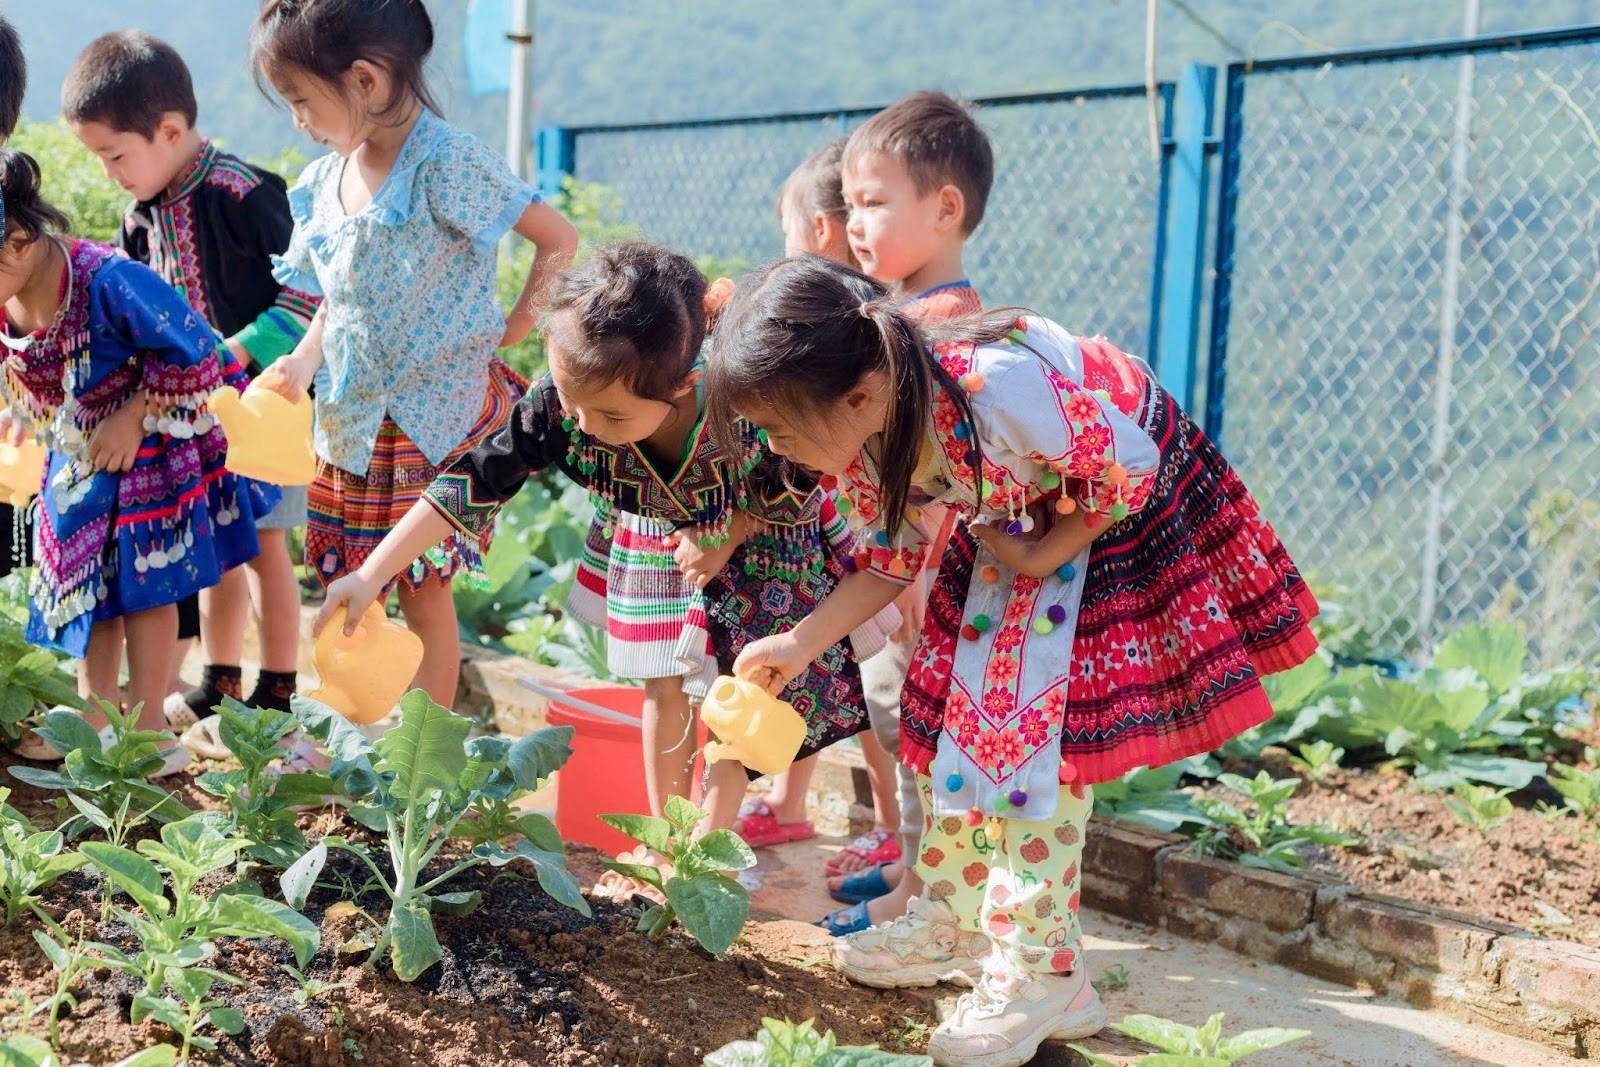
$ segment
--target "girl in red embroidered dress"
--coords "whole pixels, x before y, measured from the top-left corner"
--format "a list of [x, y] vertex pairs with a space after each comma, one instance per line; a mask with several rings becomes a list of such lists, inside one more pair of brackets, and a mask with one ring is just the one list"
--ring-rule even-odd
[[1103, 342], [1080, 339], [1046, 319], [1004, 314], [917, 329], [869, 278], [813, 256], [783, 261], [748, 280], [733, 300], [707, 366], [707, 393], [726, 418], [736, 412], [766, 430], [772, 450], [838, 481], [840, 509], [873, 547], [850, 576], [800, 626], [746, 647], [735, 669], [763, 684], [780, 685], [820, 647], [881, 606], [925, 563], [921, 508], [951, 504], [967, 516], [945, 551], [903, 697], [901, 758], [920, 773], [926, 827], [918, 868], [929, 890], [904, 919], [840, 941], [834, 959], [849, 976], [872, 985], [927, 984], [960, 969], [982, 979], [935, 1035], [930, 1049], [938, 1063], [1023, 1064], [1046, 1037], [1091, 1034], [1105, 1018], [1081, 967], [1075, 904], [1090, 784], [1208, 750], [1272, 715], [1258, 678], [1301, 662], [1317, 647], [1307, 625], [1317, 607], [1279, 541], [1226, 461], [1140, 363]]

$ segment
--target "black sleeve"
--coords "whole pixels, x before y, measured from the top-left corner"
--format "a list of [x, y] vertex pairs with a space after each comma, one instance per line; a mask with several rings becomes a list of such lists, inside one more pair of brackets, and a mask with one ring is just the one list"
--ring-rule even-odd
[[547, 377], [534, 384], [516, 404], [507, 423], [438, 476], [426, 492], [425, 499], [456, 526], [471, 537], [480, 538], [488, 531], [499, 508], [518, 493], [530, 475], [564, 460], [570, 441], [569, 432], [560, 425], [560, 411], [552, 381]]

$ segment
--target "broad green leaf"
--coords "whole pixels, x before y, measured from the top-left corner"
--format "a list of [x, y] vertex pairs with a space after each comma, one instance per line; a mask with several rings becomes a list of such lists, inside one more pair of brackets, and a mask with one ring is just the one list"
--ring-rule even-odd
[[1278, 717], [1296, 713], [1308, 704], [1333, 674], [1332, 666], [1324, 656], [1319, 653], [1291, 670], [1266, 677], [1261, 682]]
[[1515, 627], [1507, 623], [1470, 625], [1440, 643], [1434, 657], [1434, 665], [1443, 669], [1469, 668], [1476, 672], [1496, 695], [1509, 691], [1520, 677], [1529, 651], [1526, 641]]
[[327, 860], [328, 846], [323, 842], [310, 849], [284, 872], [280, 879], [280, 885], [285, 901], [296, 910], [302, 910]]
[[272, 791], [272, 796], [275, 801], [286, 806], [314, 805], [322, 806], [325, 797], [341, 792], [326, 772], [300, 772], [285, 774], [278, 777]]
[[1278, 1027], [1270, 1027], [1246, 1031], [1235, 1036], [1221, 1039], [1217, 1046], [1217, 1054], [1231, 1062], [1245, 1056], [1306, 1038], [1311, 1035], [1310, 1031]]
[[424, 899], [424, 905], [431, 913], [458, 917], [470, 914], [482, 904], [482, 893], [478, 891], [463, 891], [433, 895]]
[[691, 830], [708, 816], [706, 812], [685, 798], [673, 795], [668, 797], [664, 809], [666, 820], [679, 829], [687, 832]]
[[1440, 672], [1429, 668], [1419, 678], [1419, 683], [1431, 690], [1443, 711], [1445, 725], [1460, 733], [1466, 733], [1474, 727], [1490, 704], [1490, 694], [1475, 674], [1467, 671], [1452, 671]]
[[570, 744], [576, 730], [572, 726], [544, 727], [518, 740], [512, 746], [505, 762], [519, 788], [536, 790], [540, 782], [548, 778], [568, 761], [573, 751]]
[[318, 926], [285, 903], [268, 898], [239, 895], [213, 898], [212, 905], [218, 924], [215, 933], [244, 937], [277, 937], [287, 942], [295, 952], [297, 966], [304, 967], [316, 951], [320, 937]]
[[608, 868], [629, 878], [646, 883], [658, 889], [662, 889], [664, 885], [664, 878], [660, 869], [652, 865], [627, 863], [612, 861], [607, 864]]
[[218, 771], [214, 770], [205, 772], [196, 777], [195, 784], [205, 792], [215, 797], [224, 798], [237, 793], [246, 783], [246, 773], [241, 770]]
[[1185, 1054], [1190, 1052], [1194, 1047], [1197, 1030], [1193, 1027], [1162, 1018], [1145, 1014], [1133, 1014], [1125, 1017], [1121, 1022], [1111, 1024], [1111, 1028], [1168, 1053]]
[[435, 703], [422, 690], [412, 690], [401, 699], [402, 719], [400, 725], [388, 731], [375, 745], [383, 762], [379, 769], [392, 770], [396, 776], [390, 788], [393, 795], [416, 802], [434, 791], [450, 789], [462, 775], [467, 759], [463, 744], [471, 728], [470, 722]]
[[31, 693], [26, 689], [9, 685], [4, 679], [0, 677], [0, 723], [15, 724], [22, 722], [34, 708], [35, 702]]
[[722, 874], [707, 873], [687, 878], [670, 877], [664, 886], [668, 902], [687, 931], [704, 947], [716, 956], [726, 952], [742, 932], [750, 910], [749, 894], [743, 886]]
[[58, 1067], [59, 1063], [48, 1043], [38, 1038], [20, 1034], [0, 1040], [0, 1067]]
[[1429, 767], [1451, 777], [1471, 780], [1514, 790], [1527, 787], [1535, 777], [1545, 776], [1546, 768], [1542, 762], [1476, 753], [1453, 753]]
[[164, 918], [170, 913], [171, 905], [164, 895], [163, 878], [155, 865], [142, 856], [125, 848], [102, 842], [85, 842], [81, 850], [118, 887], [124, 890], [145, 912], [153, 917]]
[[348, 770], [365, 770], [367, 779], [371, 777], [373, 760], [375, 756], [373, 745], [359, 729], [336, 711], [320, 702], [296, 694], [290, 698], [293, 714], [311, 736], [327, 746], [337, 768]]
[[600, 821], [659, 853], [665, 853], [671, 843], [673, 828], [666, 820], [654, 816], [630, 814], [603, 814], [598, 816]]
[[224, 1007], [210, 1010], [207, 1014], [207, 1021], [220, 1032], [229, 1035], [237, 1035], [245, 1029], [245, 1018], [242, 1012], [235, 1008]]
[[564, 854], [565, 844], [558, 830], [549, 817], [536, 813], [528, 813], [517, 818], [514, 825], [532, 845], [541, 850], [560, 854]]
[[45, 931], [36, 929], [33, 933], [33, 937], [53, 967], [59, 972], [64, 971], [69, 966], [69, 957], [68, 950], [52, 938]]
[[542, 889], [555, 900], [586, 915], [591, 914], [587, 900], [583, 897], [580, 884], [566, 867], [564, 852], [544, 851], [529, 841], [524, 839], [515, 841], [508, 851], [492, 844], [474, 848], [472, 855], [488, 860], [494, 866], [502, 866], [516, 858], [526, 859], [534, 868], [536, 877]]
[[80, 714], [60, 710], [47, 713], [44, 724], [36, 729], [37, 735], [64, 757], [73, 751], [84, 750], [98, 756], [101, 751], [101, 742], [98, 734]]
[[718, 829], [710, 832], [690, 847], [705, 870], [738, 872], [756, 866], [757, 860], [752, 850], [732, 830]]
[[1209, 1055], [1215, 1052], [1217, 1042], [1220, 1038], [1225, 1013], [1218, 1012], [1210, 1016], [1195, 1032], [1195, 1043], [1197, 1047], [1190, 1051], [1197, 1051], [1203, 1054]]
[[391, 938], [391, 958], [396, 974], [402, 981], [411, 982], [442, 958], [442, 949], [437, 940], [431, 917], [424, 909], [407, 904], [395, 908], [388, 921]]

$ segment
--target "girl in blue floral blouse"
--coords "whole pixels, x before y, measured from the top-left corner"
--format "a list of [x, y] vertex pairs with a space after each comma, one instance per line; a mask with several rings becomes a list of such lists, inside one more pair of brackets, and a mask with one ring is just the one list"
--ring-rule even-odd
[[[315, 384], [318, 477], [310, 491], [306, 557], [325, 584], [356, 570], [441, 471], [500, 427], [527, 384], [495, 357], [496, 348], [521, 341], [532, 329], [549, 282], [572, 256], [577, 231], [510, 170], [497, 152], [441, 120], [421, 74], [434, 37], [422, 0], [361, 0], [316, 4], [267, 0], [252, 31], [252, 67], [289, 105], [297, 125], [333, 152], [311, 163], [289, 196], [296, 231], [276, 271], [279, 281], [324, 300], [300, 346], [264, 373], [258, 383], [292, 397]], [[414, 560], [398, 577], [400, 607], [427, 650], [414, 684], [445, 705], [455, 696], [459, 650], [450, 579], [461, 569], [481, 566], [480, 545], [455, 532]], [[503, 315], [495, 293], [497, 243], [511, 229], [538, 248], [529, 278], [509, 315]]]

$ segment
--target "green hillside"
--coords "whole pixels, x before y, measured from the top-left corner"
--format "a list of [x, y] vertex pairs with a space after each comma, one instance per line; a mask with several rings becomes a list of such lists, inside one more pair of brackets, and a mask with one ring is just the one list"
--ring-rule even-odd
[[[914, 87], [937, 86], [971, 95], [1074, 87], [1142, 78], [1144, 5], [1134, 0], [863, 0], [802, 4], [763, 0], [705, 0], [692, 6], [658, 0], [582, 4], [569, 0], [539, 0], [536, 32], [536, 112], [540, 123], [584, 124], [883, 103]], [[99, 32], [138, 25], [171, 40], [191, 62], [200, 91], [204, 128], [247, 154], [266, 155], [303, 141], [286, 119], [257, 94], [245, 67], [246, 35], [255, 5], [248, 0], [70, 0], [71, 19], [62, 19], [63, 0], [3, 0], [0, 5], [23, 31], [34, 73], [28, 114], [43, 120], [55, 115], [59, 83], [77, 51]], [[1171, 76], [1185, 59], [1221, 61], [1246, 53], [1268, 54], [1319, 46], [1341, 47], [1453, 35], [1460, 27], [1461, 0], [1166, 0], [1161, 23], [1162, 72]], [[503, 137], [504, 98], [468, 95], [459, 45], [467, 0], [430, 0], [441, 38], [433, 73], [452, 119], [493, 141]], [[1595, 17], [1593, 0], [1545, 0], [1533, 5], [1484, 0], [1483, 29], [1489, 31], [1555, 26]]]

